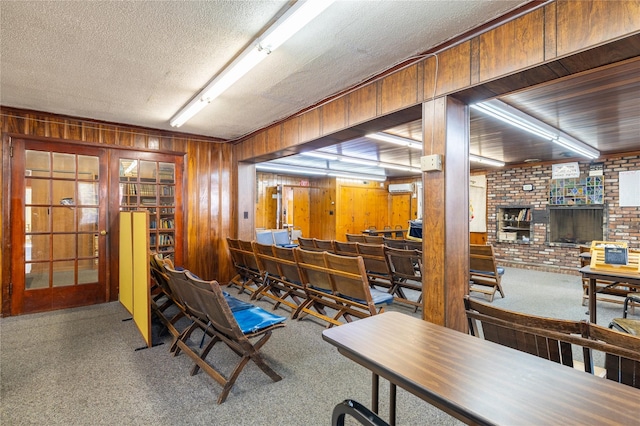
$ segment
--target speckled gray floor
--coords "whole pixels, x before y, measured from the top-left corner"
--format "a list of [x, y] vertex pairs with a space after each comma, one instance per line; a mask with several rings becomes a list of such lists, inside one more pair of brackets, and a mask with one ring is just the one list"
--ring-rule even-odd
[[[262, 351], [270, 365], [285, 378], [275, 384], [252, 363], [247, 364], [224, 405], [215, 404], [221, 387], [204, 373], [188, 376], [192, 363], [185, 354], [172, 358], [167, 344], [136, 351], [143, 343], [134, 323], [122, 320], [129, 316], [118, 302], [89, 307], [0, 319], [0, 424], [5, 425], [178, 425], [329, 425], [333, 405], [344, 399], [353, 398], [368, 405], [370, 401], [370, 372], [338, 354], [334, 347], [321, 340], [323, 325], [308, 319], [301, 321], [287, 321], [287, 327], [276, 331]], [[504, 278], [505, 299], [495, 298], [494, 305], [537, 314], [577, 319], [586, 318], [586, 308], [581, 306], [580, 277], [552, 274], [508, 268]], [[450, 425], [459, 422], [399, 388], [398, 393], [398, 425]], [[234, 354], [218, 345], [210, 355], [223, 372], [228, 372], [232, 365], [224, 360], [237, 360]], [[621, 305], [598, 303], [599, 323], [607, 325], [610, 318], [621, 313]], [[382, 380], [381, 414], [386, 417], [388, 410], [386, 404], [387, 384]], [[390, 309], [414, 315], [412, 309], [397, 304]], [[258, 305], [270, 309], [270, 301], [258, 301]]]

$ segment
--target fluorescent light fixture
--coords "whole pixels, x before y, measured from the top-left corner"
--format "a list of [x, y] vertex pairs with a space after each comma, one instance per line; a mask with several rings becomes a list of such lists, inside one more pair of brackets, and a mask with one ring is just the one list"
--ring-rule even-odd
[[337, 177], [350, 179], [361, 180], [369, 180], [380, 181], [382, 182], [386, 181], [386, 176], [363, 175], [361, 175], [339, 172], [330, 172], [328, 176]]
[[340, 162], [370, 166], [377, 167], [378, 165], [378, 161], [374, 160], [359, 159], [351, 157], [343, 156], [339, 156], [338, 159]]
[[553, 142], [573, 151], [578, 154], [594, 160], [600, 156], [600, 152], [589, 145], [569, 135], [561, 130], [555, 128], [499, 100], [496, 99], [471, 105], [471, 108], [516, 127]]
[[295, 4], [284, 13], [263, 35], [258, 42], [258, 46], [262, 49], [272, 52], [332, 4], [335, 0], [298, 0]]
[[285, 165], [256, 164], [256, 169], [261, 171], [276, 172], [286, 174], [318, 175], [327, 175], [327, 171], [324, 171], [320, 169], [313, 169], [293, 166]]
[[338, 160], [338, 156], [334, 154], [324, 153], [315, 151], [311, 151], [309, 152], [304, 152], [299, 154], [301, 155], [316, 158], [318, 158], [327, 160], [334, 161]]
[[485, 157], [479, 156], [473, 154], [469, 154], [469, 159], [471, 162], [475, 162], [491, 166], [498, 167], [504, 167], [505, 163], [501, 161]]
[[333, 3], [335, 0], [299, 0], [288, 9], [257, 41], [249, 46], [227, 67], [221, 72], [185, 106], [171, 118], [170, 123], [171, 127], [179, 127], [194, 116], [212, 101], [219, 96], [288, 39]]
[[422, 142], [411, 139], [393, 135], [381, 132], [376, 133], [366, 134], [365, 137], [372, 139], [378, 140], [395, 144], [402, 146], [406, 146], [413, 149], [422, 150]]

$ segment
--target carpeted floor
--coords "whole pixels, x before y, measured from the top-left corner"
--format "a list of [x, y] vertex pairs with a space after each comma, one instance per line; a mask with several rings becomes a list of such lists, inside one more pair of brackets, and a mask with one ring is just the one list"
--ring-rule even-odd
[[[190, 376], [191, 360], [183, 354], [172, 358], [167, 344], [135, 351], [144, 344], [132, 321], [122, 321], [129, 316], [118, 302], [89, 307], [0, 319], [0, 424], [5, 425], [107, 425], [328, 425], [334, 405], [348, 397], [370, 405], [370, 373], [341, 355], [320, 337], [324, 326], [310, 318], [299, 321], [288, 321], [284, 329], [277, 330], [262, 350], [268, 362], [284, 379], [275, 384], [253, 364], [249, 363], [238, 379], [226, 402], [220, 406], [215, 403], [221, 387], [203, 372]], [[507, 268], [503, 281], [506, 298], [495, 297], [494, 305], [520, 311], [562, 318], [587, 319], [586, 308], [582, 306], [580, 277]], [[398, 389], [398, 425], [451, 425], [459, 422], [403, 390]], [[228, 372], [236, 356], [218, 344], [210, 356], [223, 372]], [[621, 315], [621, 304], [598, 303], [598, 323], [606, 325], [612, 317]], [[381, 414], [386, 417], [389, 408], [385, 405], [388, 385], [382, 380]], [[390, 309], [414, 315], [411, 308], [396, 304]], [[265, 300], [256, 303], [270, 310], [271, 303]], [[287, 310], [275, 311], [287, 316]]]

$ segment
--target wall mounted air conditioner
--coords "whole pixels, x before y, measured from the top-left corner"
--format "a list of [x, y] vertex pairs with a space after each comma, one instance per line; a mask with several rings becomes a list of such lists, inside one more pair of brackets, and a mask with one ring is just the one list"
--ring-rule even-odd
[[388, 191], [391, 193], [413, 192], [413, 184], [411, 183], [405, 183], [401, 184], [389, 184], [388, 187]]

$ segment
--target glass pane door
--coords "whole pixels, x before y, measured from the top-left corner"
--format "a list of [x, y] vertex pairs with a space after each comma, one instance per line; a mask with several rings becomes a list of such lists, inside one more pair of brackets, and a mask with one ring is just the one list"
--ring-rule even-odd
[[101, 271], [101, 254], [106, 246], [101, 240], [100, 236], [106, 236], [106, 214], [100, 204], [101, 181], [106, 183], [106, 158], [101, 168], [102, 149], [94, 149], [96, 155], [91, 155], [91, 149], [48, 150], [50, 143], [27, 142], [23, 145], [17, 143], [17, 152], [14, 167], [20, 168], [23, 179], [12, 186], [12, 190], [22, 194], [23, 203], [11, 210], [22, 219], [12, 223], [22, 223], [23, 232], [15, 233], [15, 241], [23, 240], [23, 269], [20, 276], [12, 273], [16, 296], [12, 309], [13, 313], [22, 313], [54, 309], [104, 301], [106, 296], [104, 275]]

